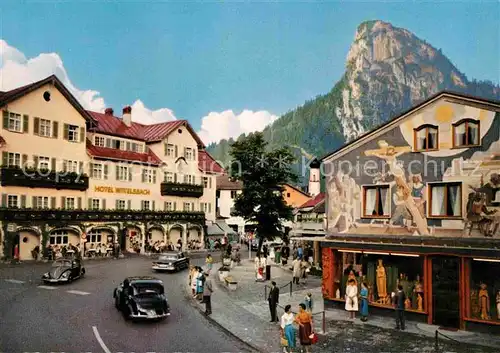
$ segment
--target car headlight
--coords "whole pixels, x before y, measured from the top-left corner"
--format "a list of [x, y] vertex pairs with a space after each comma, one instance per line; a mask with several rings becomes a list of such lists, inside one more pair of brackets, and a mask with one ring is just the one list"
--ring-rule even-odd
[[49, 273], [47, 272], [48, 273], [44, 273], [43, 276], [44, 278], [48, 278], [49, 277]]
[[63, 278], [67, 278], [69, 276], [69, 272], [64, 272], [62, 275]]

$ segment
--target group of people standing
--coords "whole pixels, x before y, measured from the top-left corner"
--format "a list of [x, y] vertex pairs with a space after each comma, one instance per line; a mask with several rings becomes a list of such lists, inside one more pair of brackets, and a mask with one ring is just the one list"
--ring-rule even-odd
[[[191, 266], [189, 274], [189, 283], [191, 287], [192, 291], [193, 297], [194, 298], [205, 304], [205, 315], [212, 315], [211, 296], [213, 291], [213, 287], [210, 277], [209, 279], [212, 262], [211, 260], [209, 267], [204, 271], [201, 267], [197, 266]], [[207, 261], [210, 256], [208, 254]]]
[[285, 311], [281, 318], [280, 332], [281, 334], [281, 343], [285, 350], [283, 351], [290, 352], [297, 347], [296, 340], [297, 326], [300, 345], [305, 349], [306, 353], [311, 353], [311, 345], [315, 343], [317, 338], [314, 332], [312, 314], [310, 308], [308, 308], [306, 303], [299, 303], [298, 312], [296, 315], [291, 311], [291, 305], [286, 305], [284, 309]]

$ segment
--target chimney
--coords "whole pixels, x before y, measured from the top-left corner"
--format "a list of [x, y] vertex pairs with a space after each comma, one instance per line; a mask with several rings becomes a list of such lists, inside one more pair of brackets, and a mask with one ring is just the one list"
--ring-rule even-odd
[[129, 127], [130, 127], [132, 122], [131, 115], [132, 108], [129, 106], [127, 106], [123, 108], [123, 112], [122, 119], [125, 125], [126, 125]]
[[114, 112], [112, 108], [106, 108], [105, 111], [105, 115], [112, 116], [113, 116]]

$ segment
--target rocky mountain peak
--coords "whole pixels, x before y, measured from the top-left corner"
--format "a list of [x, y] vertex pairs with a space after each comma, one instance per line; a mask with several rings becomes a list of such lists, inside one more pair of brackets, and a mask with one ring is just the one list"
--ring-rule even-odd
[[363, 133], [369, 128], [382, 123], [404, 108], [412, 106], [443, 89], [464, 90], [469, 84], [467, 78], [438, 50], [406, 29], [398, 28], [387, 22], [378, 20], [364, 22], [358, 26], [355, 36], [347, 57], [345, 82], [342, 105], [337, 108], [337, 115], [341, 121], [346, 139], [351, 140]]

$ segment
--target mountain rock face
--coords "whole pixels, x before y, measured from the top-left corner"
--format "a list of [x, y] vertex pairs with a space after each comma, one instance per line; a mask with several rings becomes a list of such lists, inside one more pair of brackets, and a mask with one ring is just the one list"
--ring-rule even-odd
[[[271, 147], [287, 145], [296, 150], [298, 156], [305, 156], [307, 160], [314, 156], [319, 157], [336, 149], [366, 132], [442, 90], [462, 92], [486, 98], [500, 100], [500, 88], [489, 82], [470, 81], [465, 75], [458, 70], [442, 52], [405, 29], [395, 27], [383, 21], [368, 21], [359, 25], [347, 57], [345, 73], [329, 93], [320, 96], [285, 114], [264, 130], [264, 135]], [[214, 144], [208, 147], [209, 151], [217, 159], [227, 164], [229, 158], [228, 154], [232, 140], [223, 140], [218, 144]], [[308, 165], [300, 162], [297, 170], [302, 174]]]

